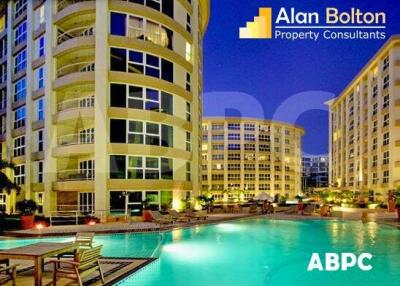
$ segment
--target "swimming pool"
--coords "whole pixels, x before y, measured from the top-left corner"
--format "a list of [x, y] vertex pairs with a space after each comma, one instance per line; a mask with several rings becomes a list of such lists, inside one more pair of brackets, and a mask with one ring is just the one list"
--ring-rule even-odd
[[[104, 256], [156, 257], [160, 258], [137, 273], [122, 281], [117, 285], [134, 285], [138, 286], [159, 285], [191, 285], [195, 286], [228, 285], [376, 285], [399, 285], [400, 253], [400, 230], [371, 223], [318, 220], [297, 221], [261, 219], [250, 219], [176, 230], [162, 233], [96, 235], [96, 242], [104, 245]], [[313, 252], [323, 253], [330, 252], [353, 252], [357, 254], [368, 252], [373, 255], [372, 263], [373, 269], [369, 272], [353, 269], [343, 272], [307, 272], [308, 262]], [[0, 241], [0, 248], [7, 248], [35, 242], [36, 240], [12, 240]], [[47, 241], [68, 240], [65, 238], [46, 238]]]

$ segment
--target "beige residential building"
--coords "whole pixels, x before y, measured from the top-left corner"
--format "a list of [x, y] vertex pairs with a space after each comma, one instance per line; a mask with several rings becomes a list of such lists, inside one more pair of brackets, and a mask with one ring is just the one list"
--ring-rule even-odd
[[292, 198], [301, 192], [301, 140], [305, 130], [297, 126], [285, 123], [253, 118], [221, 118], [203, 118], [203, 143], [202, 147], [203, 177], [203, 193], [212, 194], [217, 201], [225, 201], [231, 199], [245, 201], [264, 191], [273, 197], [287, 197]]
[[384, 195], [390, 190], [400, 187], [400, 36], [392, 36], [362, 69], [337, 98], [328, 102], [330, 110], [330, 141], [330, 186], [344, 190], [352, 190], [358, 192], [369, 193], [371, 200], [376, 193]]
[[20, 196], [0, 194], [0, 208], [9, 212], [15, 211], [15, 202], [24, 198], [36, 200], [40, 207], [38, 212], [47, 215], [60, 211], [94, 212], [104, 214], [140, 213], [142, 203], [146, 198], [154, 208], [160, 208], [162, 204], [180, 205], [182, 198], [195, 197], [199, 191], [201, 182], [200, 163], [202, 97], [202, 43], [209, 17], [209, 0], [112, 0], [108, 1], [80, 0], [12, 0], [0, 2], [0, 123], [1, 158], [15, 163], [14, 180], [23, 187]]

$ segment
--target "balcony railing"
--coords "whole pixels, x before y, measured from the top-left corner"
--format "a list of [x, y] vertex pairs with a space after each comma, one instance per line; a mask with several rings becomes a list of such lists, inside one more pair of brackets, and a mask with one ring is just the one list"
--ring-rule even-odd
[[94, 180], [95, 176], [95, 171], [94, 169], [90, 170], [78, 170], [74, 169], [76, 170], [63, 170], [58, 172], [57, 175], [57, 179], [62, 182], [65, 181], [90, 181]]
[[74, 99], [66, 100], [62, 102], [57, 104], [57, 109], [59, 112], [62, 111], [74, 109], [89, 108], [94, 107], [95, 99], [94, 95], [89, 97], [79, 98]]
[[92, 0], [59, 0], [57, 4], [57, 12], [59, 12], [66, 8], [67, 7], [73, 4], [81, 2], [90, 1]]
[[95, 28], [92, 26], [89, 26], [85, 27], [81, 27], [72, 29], [64, 32], [65, 31], [58, 31], [57, 42], [58, 45], [68, 40], [76, 38], [92, 36], [95, 35]]
[[91, 72], [95, 71], [95, 63], [93, 62], [78, 62], [80, 63], [75, 63], [63, 66], [57, 70], [57, 77], [59, 78], [72, 73], [85, 72]]
[[87, 133], [83, 134], [72, 134], [61, 136], [58, 139], [58, 145], [61, 146], [67, 146], [85, 144], [93, 144], [94, 142], [94, 133], [85, 134]]

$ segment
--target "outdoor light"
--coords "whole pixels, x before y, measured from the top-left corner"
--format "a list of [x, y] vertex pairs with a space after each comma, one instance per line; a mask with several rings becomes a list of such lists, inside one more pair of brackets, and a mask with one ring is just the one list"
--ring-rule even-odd
[[90, 220], [88, 223], [88, 225], [95, 225], [96, 223], [96, 221], [94, 220]]
[[36, 229], [40, 230], [44, 228], [46, 226], [44, 224], [40, 223], [36, 223], [35, 226]]

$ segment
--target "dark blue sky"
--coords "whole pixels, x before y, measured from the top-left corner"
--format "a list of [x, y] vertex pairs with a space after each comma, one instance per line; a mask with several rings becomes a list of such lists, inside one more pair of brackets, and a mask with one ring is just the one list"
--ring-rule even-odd
[[[303, 142], [303, 148], [306, 153], [315, 154], [326, 153], [328, 149], [328, 112], [321, 110], [308, 110], [322, 105], [323, 101], [331, 96], [336, 95], [345, 87], [381, 46], [386, 40], [367, 40], [335, 41], [321, 40], [317, 42], [311, 41], [255, 40], [239, 40], [238, 31], [247, 21], [251, 21], [258, 12], [259, 7], [272, 7], [275, 16], [280, 7], [295, 7], [297, 11], [320, 12], [323, 16], [326, 7], [335, 7], [346, 12], [352, 7], [376, 12], [385, 11], [387, 15], [387, 39], [393, 34], [400, 33], [400, 5], [398, 0], [370, 1], [361, 0], [357, 1], [345, 0], [328, 1], [316, 0], [298, 0], [286, 1], [270, 0], [266, 1], [256, 0], [211, 0], [211, 18], [204, 44], [204, 89], [205, 115], [239, 115], [233, 110], [226, 112], [222, 111], [221, 106], [232, 106], [231, 101], [236, 101], [235, 106], [243, 106], [252, 102], [248, 96], [242, 94], [249, 94], [255, 103], [259, 102], [266, 118], [276, 118], [284, 120], [286, 114], [289, 120], [296, 118], [295, 122], [307, 129]], [[240, 110], [244, 116], [259, 116], [258, 107]], [[304, 93], [296, 97], [292, 98], [293, 94]], [[293, 99], [288, 102], [284, 102], [289, 98]], [[323, 91], [320, 93], [307, 91]]]

